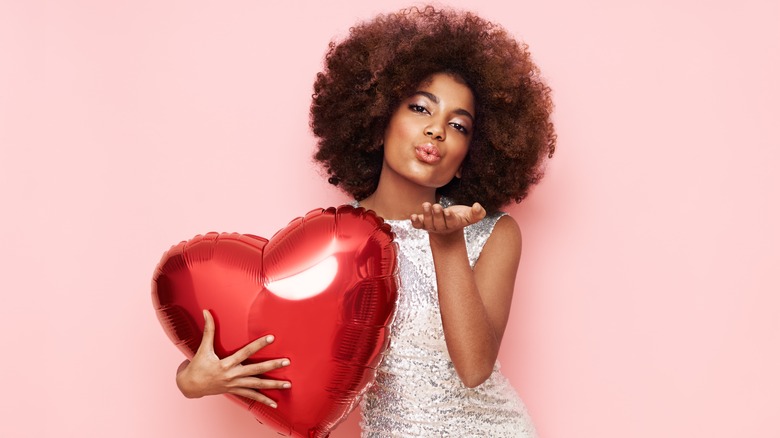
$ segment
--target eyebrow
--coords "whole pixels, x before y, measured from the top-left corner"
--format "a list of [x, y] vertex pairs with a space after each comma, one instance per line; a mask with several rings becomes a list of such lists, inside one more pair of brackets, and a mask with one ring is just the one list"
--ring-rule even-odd
[[[416, 91], [413, 95], [421, 95], [427, 98], [437, 104], [440, 102], [439, 98], [435, 95], [429, 92], [423, 91]], [[462, 115], [471, 119], [472, 123], [474, 122], [474, 117], [471, 113], [464, 109], [459, 108], [453, 111], [456, 114]]]

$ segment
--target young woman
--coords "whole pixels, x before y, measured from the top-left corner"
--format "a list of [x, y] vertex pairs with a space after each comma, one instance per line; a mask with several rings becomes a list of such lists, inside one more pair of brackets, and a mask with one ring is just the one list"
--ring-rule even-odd
[[[544, 159], [553, 155], [555, 144], [549, 88], [541, 81], [525, 45], [516, 42], [505, 30], [470, 13], [437, 11], [430, 7], [381, 16], [352, 28], [347, 39], [330, 47], [323, 72], [317, 75], [311, 111], [311, 126], [320, 143], [314, 158], [324, 166], [330, 181], [355, 198], [355, 204], [373, 210], [390, 224], [398, 241], [401, 285], [391, 341], [376, 379], [362, 402], [364, 436], [462, 436], [527, 437], [536, 436], [524, 405], [501, 373], [496, 359], [508, 318], [521, 247], [521, 237], [517, 222], [497, 209], [511, 201], [519, 202], [541, 178]], [[210, 348], [213, 322], [207, 313], [207, 329], [203, 344], [191, 363], [183, 363], [176, 378], [183, 393], [191, 397], [228, 392], [275, 405], [260, 392], [265, 388], [289, 388], [289, 383], [255, 377], [290, 362], [282, 359], [242, 367], [239, 363], [270, 341], [262, 338], [231, 357], [219, 360]]]

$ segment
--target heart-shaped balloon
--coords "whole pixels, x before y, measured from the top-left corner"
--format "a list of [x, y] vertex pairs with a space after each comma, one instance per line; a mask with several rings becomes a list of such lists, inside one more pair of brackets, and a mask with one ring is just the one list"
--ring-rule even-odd
[[277, 340], [251, 357], [247, 363], [283, 357], [290, 358], [292, 365], [267, 373], [268, 378], [292, 381], [292, 389], [263, 391], [278, 403], [277, 410], [241, 397], [229, 396], [247, 407], [260, 422], [268, 424], [284, 435], [324, 437], [353, 409], [371, 382], [389, 339], [389, 328], [394, 312], [397, 293], [396, 272], [396, 249], [389, 226], [372, 212], [346, 205], [338, 208], [319, 209], [293, 221], [268, 240], [250, 235], [209, 233], [178, 244], [165, 253], [153, 276], [152, 297], [161, 324], [174, 343], [191, 359], [201, 342], [204, 323], [201, 309], [210, 309], [216, 323], [215, 351], [221, 358], [232, 354], [249, 342], [267, 334], [274, 334]]

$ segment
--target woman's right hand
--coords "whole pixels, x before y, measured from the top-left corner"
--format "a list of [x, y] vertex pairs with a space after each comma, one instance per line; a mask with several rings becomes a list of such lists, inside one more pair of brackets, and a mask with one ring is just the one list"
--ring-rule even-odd
[[259, 391], [263, 389], [290, 389], [291, 382], [265, 379], [258, 376], [290, 364], [289, 359], [275, 359], [253, 364], [243, 365], [242, 362], [261, 349], [273, 342], [274, 337], [269, 335], [251, 342], [230, 356], [220, 359], [214, 351], [213, 345], [215, 333], [215, 325], [212, 316], [208, 310], [203, 310], [205, 325], [201, 344], [192, 360], [186, 360], [179, 366], [176, 379], [177, 384], [182, 394], [189, 398], [198, 398], [203, 396], [228, 393], [260, 402], [274, 408], [278, 407], [275, 402]]

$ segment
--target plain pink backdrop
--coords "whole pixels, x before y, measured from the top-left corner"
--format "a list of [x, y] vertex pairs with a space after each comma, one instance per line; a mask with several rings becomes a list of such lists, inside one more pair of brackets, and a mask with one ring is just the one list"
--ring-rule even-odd
[[[0, 0], [0, 174], [3, 296], [0, 435], [6, 437], [274, 437], [248, 414], [222, 398], [185, 400], [175, 388], [174, 373], [182, 356], [161, 331], [150, 302], [150, 278], [155, 265], [168, 246], [206, 231], [235, 231], [269, 236], [290, 219], [316, 207], [342, 204], [347, 198], [324, 183], [310, 159], [314, 142], [308, 128], [308, 107], [314, 78], [330, 39], [344, 35], [355, 21], [408, 6], [409, 2], [345, 0], [334, 6], [320, 1], [21, 1]], [[780, 117], [780, 3], [774, 0], [606, 2], [481, 0], [477, 11], [526, 41], [555, 93], [559, 148], [542, 183], [523, 204], [509, 208], [524, 230], [524, 251], [511, 317], [499, 359], [545, 438], [777, 437], [780, 355], [779, 207]], [[357, 415], [353, 415], [332, 437], [357, 436]], [[468, 9], [470, 1], [450, 2]]]

